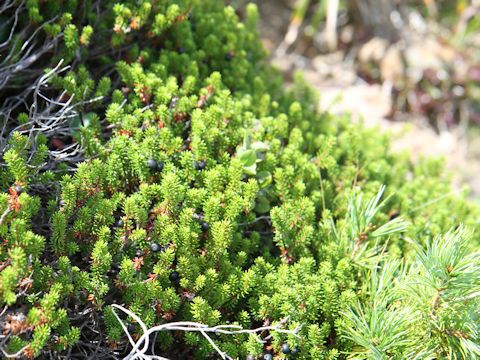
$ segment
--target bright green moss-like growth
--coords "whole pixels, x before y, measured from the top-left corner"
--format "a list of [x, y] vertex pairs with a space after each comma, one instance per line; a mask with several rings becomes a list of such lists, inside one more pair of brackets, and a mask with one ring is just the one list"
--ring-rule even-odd
[[[63, 112], [38, 113], [19, 108], [2, 119], [11, 133], [3, 135], [0, 207], [0, 305], [7, 307], [0, 317], [0, 328], [5, 336], [0, 346], [7, 353], [34, 357], [55, 356], [124, 356], [132, 349], [111, 304], [122, 304], [149, 327], [174, 321], [193, 321], [212, 326], [234, 323], [249, 329], [278, 323], [285, 329], [300, 329], [297, 336], [274, 331], [259, 333], [264, 345], [252, 334], [216, 335], [213, 342], [232, 358], [261, 357], [268, 353], [280, 358], [331, 359], [475, 358], [480, 356], [479, 319], [480, 272], [478, 268], [478, 208], [464, 199], [464, 192], [452, 191], [438, 161], [428, 159], [413, 167], [407, 156], [391, 153], [387, 136], [316, 109], [316, 96], [298, 76], [290, 91], [283, 90], [277, 73], [268, 66], [256, 32], [257, 9], [251, 4], [241, 14], [217, 0], [167, 1], [131, 1], [120, 2], [106, 1], [94, 6], [91, 2], [28, 2], [22, 16], [40, 24], [60, 13], [45, 29], [48, 36], [62, 36], [54, 57], [46, 62], [49, 90], [57, 95]], [[216, 350], [200, 333], [161, 332], [156, 338], [155, 352], [173, 358], [210, 358]], [[122, 319], [126, 329], [138, 339], [144, 332], [131, 316]], [[60, 58], [71, 67], [68, 71], [56, 67]], [[51, 128], [38, 126], [52, 120]]]

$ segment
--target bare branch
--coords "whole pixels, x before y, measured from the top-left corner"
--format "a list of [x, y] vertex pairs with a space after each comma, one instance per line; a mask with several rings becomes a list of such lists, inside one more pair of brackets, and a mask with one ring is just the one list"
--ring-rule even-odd
[[[166, 359], [160, 356], [146, 354], [149, 347], [149, 339], [152, 334], [162, 331], [173, 331], [200, 332], [212, 346], [222, 359], [234, 360], [224, 352], [217, 346], [209, 335], [209, 333], [218, 334], [236, 335], [241, 334], [257, 334], [266, 331], [273, 331], [285, 334], [293, 335], [299, 337], [298, 333], [301, 329], [301, 325], [293, 330], [286, 330], [281, 327], [288, 321], [288, 317], [279, 323], [279, 325], [271, 326], [265, 326], [254, 329], [244, 329], [240, 326], [236, 325], [220, 325], [213, 327], [200, 323], [187, 321], [181, 322], [175, 322], [158, 325], [148, 329], [143, 321], [135, 314], [121, 305], [115, 304], [110, 305], [122, 311], [131, 317], [139, 324], [144, 334], [135, 342], [132, 338], [127, 328], [116, 312], [112, 309], [114, 315], [122, 326], [122, 328], [127, 335], [130, 343], [133, 347], [128, 356], [125, 357], [125, 360], [145, 359]], [[257, 341], [264, 343], [259, 338]]]

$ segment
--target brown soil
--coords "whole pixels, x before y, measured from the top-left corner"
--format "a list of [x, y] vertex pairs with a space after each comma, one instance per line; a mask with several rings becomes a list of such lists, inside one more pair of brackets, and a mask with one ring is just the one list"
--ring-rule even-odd
[[[480, 198], [480, 130], [462, 125], [443, 129], [434, 129], [424, 117], [407, 113], [397, 113], [392, 117], [392, 97], [388, 84], [368, 83], [357, 75], [356, 56], [362, 44], [353, 47], [348, 50], [341, 50], [331, 53], [322, 54], [313, 45], [296, 44], [285, 54], [277, 54], [276, 50], [284, 38], [288, 27], [291, 10], [287, 2], [276, 0], [258, 0], [261, 19], [260, 28], [264, 45], [270, 51], [272, 63], [283, 72], [287, 83], [291, 80], [293, 71], [302, 70], [307, 81], [319, 91], [321, 97], [320, 108], [339, 114], [350, 113], [354, 121], [362, 121], [368, 126], [374, 126], [393, 133], [394, 140], [393, 147], [398, 150], [409, 150], [414, 161], [423, 156], [438, 156], [445, 157], [448, 169], [452, 172], [455, 187], [459, 188], [466, 184], [472, 189], [472, 197]], [[408, 44], [415, 49], [422, 49], [418, 44]]]

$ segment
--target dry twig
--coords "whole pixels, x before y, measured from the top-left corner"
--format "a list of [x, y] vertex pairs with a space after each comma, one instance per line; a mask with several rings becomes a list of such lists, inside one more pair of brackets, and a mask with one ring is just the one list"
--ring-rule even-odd
[[[175, 322], [158, 325], [148, 329], [143, 321], [131, 311], [120, 305], [112, 304], [112, 307], [120, 310], [135, 320], [142, 328], [143, 334], [136, 342], [133, 339], [124, 323], [113, 309], [112, 310], [115, 316], [120, 323], [129, 340], [133, 348], [124, 360], [133, 360], [137, 359], [148, 360], [169, 360], [165, 358], [154, 354], [153, 348], [154, 342], [152, 345], [152, 355], [147, 354], [149, 347], [150, 336], [161, 331], [173, 331], [200, 332], [207, 340], [221, 357], [223, 359], [234, 360], [230, 356], [221, 350], [213, 341], [209, 334], [226, 334], [230, 335], [243, 334], [257, 334], [266, 331], [275, 331], [280, 333], [289, 334], [299, 337], [298, 333], [301, 329], [301, 325], [293, 330], [287, 330], [280, 327], [288, 321], [288, 318], [283, 320], [279, 325], [273, 326], [265, 326], [254, 329], [244, 329], [238, 325], [222, 325], [211, 327], [207, 325], [195, 322], [183, 321], [185, 322]], [[261, 343], [265, 342], [257, 337], [256, 340]]]

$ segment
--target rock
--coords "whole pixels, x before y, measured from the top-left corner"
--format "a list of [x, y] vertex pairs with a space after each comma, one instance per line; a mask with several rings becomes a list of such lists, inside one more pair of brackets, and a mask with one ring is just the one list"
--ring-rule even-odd
[[362, 46], [358, 54], [358, 60], [363, 64], [367, 64], [371, 62], [378, 63], [382, 60], [386, 53], [389, 43], [387, 40], [379, 37], [374, 37], [369, 41]]
[[397, 45], [394, 44], [389, 47], [380, 63], [380, 71], [383, 81], [388, 81], [393, 84], [404, 76], [405, 70], [403, 61], [401, 53]]

